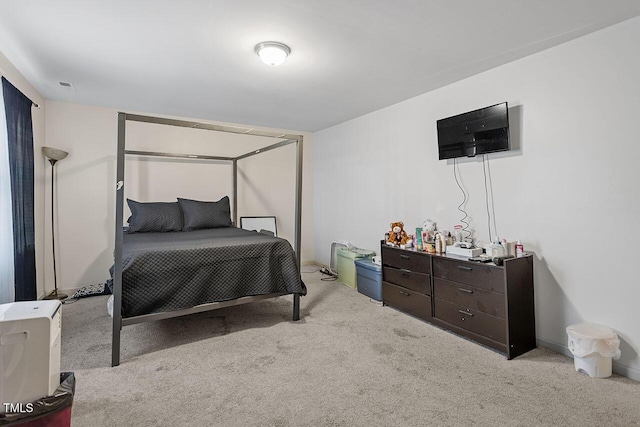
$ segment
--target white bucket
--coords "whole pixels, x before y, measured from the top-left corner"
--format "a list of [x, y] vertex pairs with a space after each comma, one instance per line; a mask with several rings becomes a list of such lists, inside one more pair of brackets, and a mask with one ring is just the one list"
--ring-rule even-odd
[[586, 374], [593, 378], [606, 378], [612, 376], [612, 358], [601, 356], [598, 354], [592, 354], [592, 355], [585, 357], [574, 356], [574, 362], [575, 370]]
[[574, 362], [575, 370], [586, 374], [593, 378], [605, 378], [611, 376], [612, 372], [612, 358], [618, 359], [620, 356], [619, 346], [620, 342], [615, 332], [611, 329], [605, 326], [589, 323], [582, 323], [567, 327], [568, 341], [568, 347], [574, 356]]

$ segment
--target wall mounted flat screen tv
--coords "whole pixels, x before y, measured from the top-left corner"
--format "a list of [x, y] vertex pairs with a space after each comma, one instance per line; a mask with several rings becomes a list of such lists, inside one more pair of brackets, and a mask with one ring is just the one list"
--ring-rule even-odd
[[508, 104], [505, 102], [447, 118], [437, 120], [439, 160], [463, 157], [473, 157], [477, 155], [510, 150], [509, 135]]

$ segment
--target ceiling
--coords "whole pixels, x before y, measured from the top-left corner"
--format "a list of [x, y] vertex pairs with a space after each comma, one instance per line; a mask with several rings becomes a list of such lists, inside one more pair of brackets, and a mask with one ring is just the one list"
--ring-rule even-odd
[[[46, 99], [122, 109], [301, 131], [314, 131], [323, 129], [639, 15], [640, 0], [299, 0], [1, 0], [0, 5], [0, 49]], [[256, 43], [273, 40], [290, 45], [292, 53], [284, 64], [273, 68], [262, 63], [254, 52]], [[60, 81], [72, 83], [75, 89], [61, 87]]]

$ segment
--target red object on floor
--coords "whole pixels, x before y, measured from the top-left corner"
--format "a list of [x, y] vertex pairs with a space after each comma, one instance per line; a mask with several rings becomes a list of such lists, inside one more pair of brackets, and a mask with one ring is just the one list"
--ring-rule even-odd
[[45, 417], [29, 421], [19, 424], [20, 427], [71, 427], [71, 414], [72, 410], [71, 406], [70, 406], [55, 413], [44, 416]]
[[23, 406], [32, 408], [30, 412], [13, 412], [0, 414], [0, 426], [41, 427], [71, 427], [72, 404], [75, 391], [75, 377], [73, 372], [64, 372], [60, 374], [61, 385], [55, 390], [53, 395], [44, 397]]

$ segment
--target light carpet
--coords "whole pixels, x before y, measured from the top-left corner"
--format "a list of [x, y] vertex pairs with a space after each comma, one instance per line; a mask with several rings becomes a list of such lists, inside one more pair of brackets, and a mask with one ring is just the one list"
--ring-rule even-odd
[[111, 319], [106, 312], [107, 296], [82, 299], [63, 307], [62, 370], [75, 372], [77, 380], [72, 419], [73, 426], [466, 426], [534, 426], [538, 425], [613, 426], [640, 425], [640, 383], [616, 375], [607, 379], [593, 379], [574, 370], [572, 359], [541, 347], [510, 361], [499, 354], [371, 300], [339, 282], [320, 281], [320, 273], [303, 274], [309, 294], [301, 299], [301, 321], [291, 322], [292, 300], [290, 296], [173, 319], [128, 326], [122, 332], [122, 365], [110, 368]]

